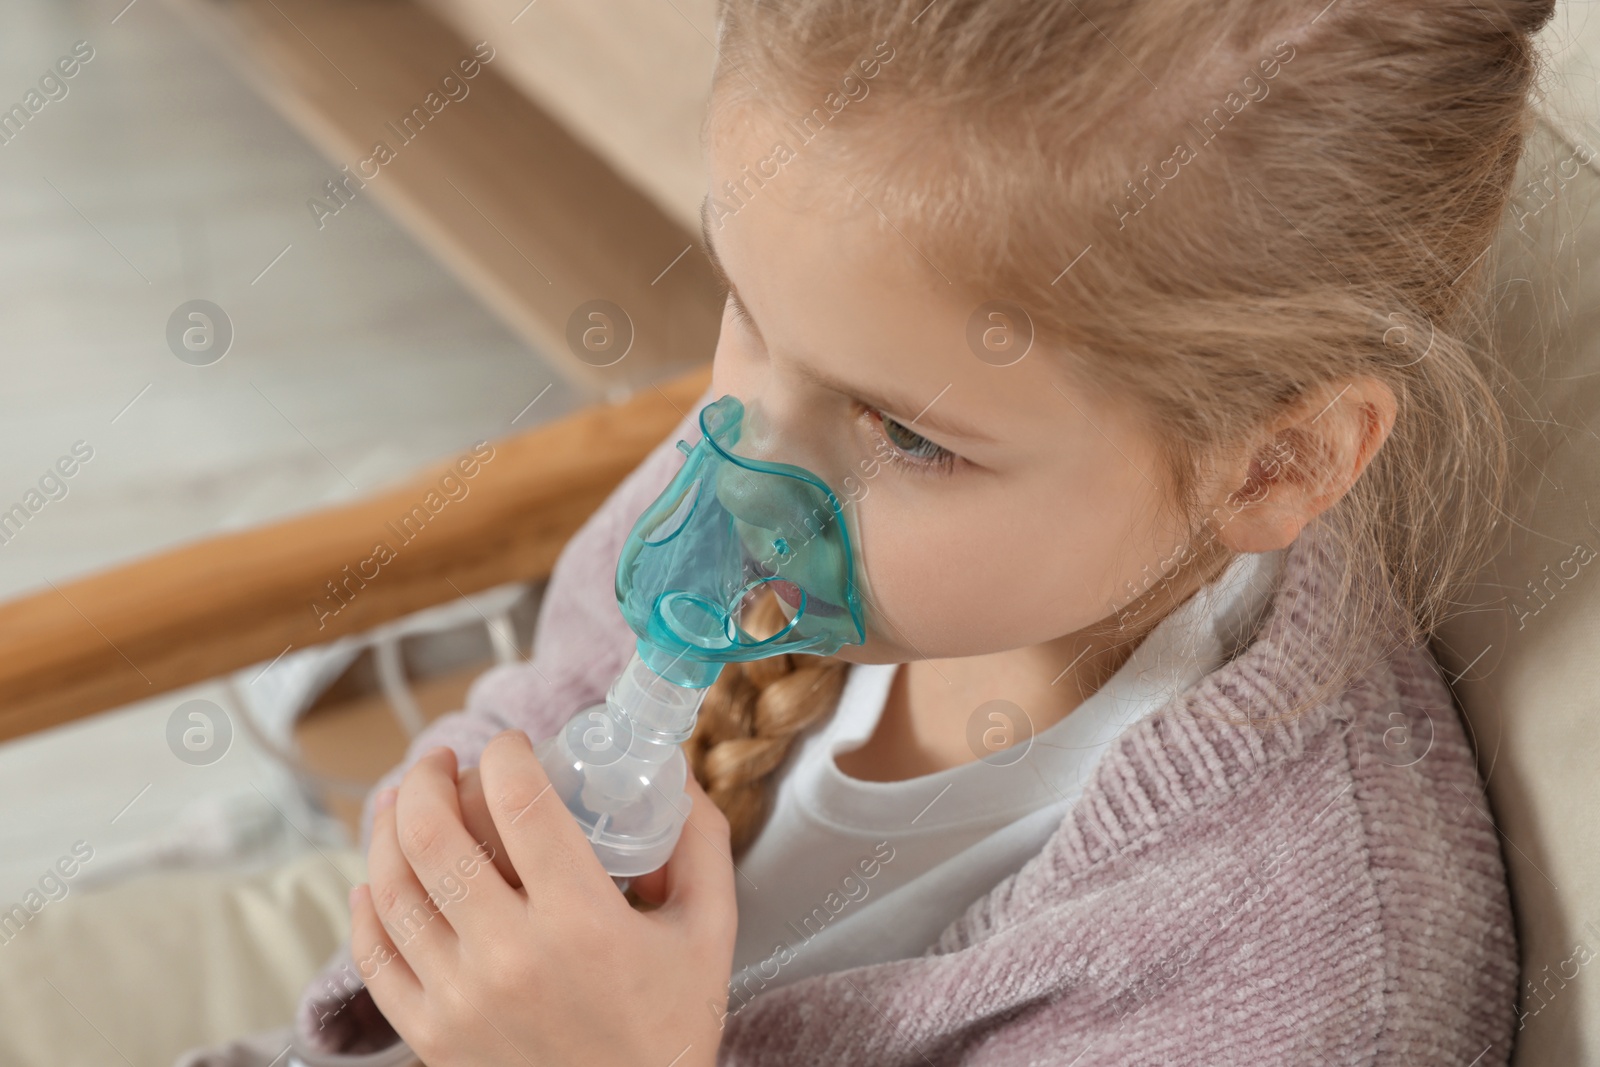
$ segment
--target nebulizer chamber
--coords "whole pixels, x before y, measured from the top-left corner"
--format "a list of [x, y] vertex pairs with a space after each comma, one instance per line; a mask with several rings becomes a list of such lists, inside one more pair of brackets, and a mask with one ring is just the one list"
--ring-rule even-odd
[[[535, 746], [553, 788], [582, 828], [606, 870], [619, 880], [641, 875], [664, 865], [679, 838], [690, 803], [684, 791], [688, 770], [680, 745], [691, 736], [703, 698], [725, 664], [796, 652], [826, 655], [865, 639], [854, 570], [856, 559], [841, 503], [824, 479], [806, 468], [759, 457], [749, 445], [751, 413], [731, 394], [706, 405], [700, 416], [701, 440], [692, 447], [680, 440], [685, 464], [635, 524], [625, 542], [616, 573], [617, 602], [637, 639], [634, 653], [610, 687], [604, 702], [579, 711], [556, 734]], [[783, 619], [777, 633], [756, 635], [746, 628], [755, 605], [776, 596]]]

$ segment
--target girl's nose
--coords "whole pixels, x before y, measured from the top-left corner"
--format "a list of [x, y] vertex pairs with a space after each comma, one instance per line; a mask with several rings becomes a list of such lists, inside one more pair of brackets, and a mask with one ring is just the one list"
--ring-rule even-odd
[[[818, 534], [821, 524], [832, 519], [832, 510], [823, 494], [813, 485], [794, 477], [748, 470], [733, 463], [721, 464], [716, 475], [716, 494], [723, 507], [739, 521], [774, 533], [779, 537], [803, 540]], [[747, 402], [737, 443], [729, 451], [742, 458], [800, 467], [826, 483], [825, 475], [806, 465], [814, 450], [806, 438], [801, 412], [774, 412], [758, 401]]]
[[831, 510], [822, 494], [813, 486], [797, 478], [777, 474], [756, 472], [726, 462], [716, 472], [716, 495], [723, 507], [741, 524], [768, 532], [772, 535], [778, 555], [786, 554], [784, 545], [775, 543], [781, 539], [799, 544], [821, 532], [822, 524], [832, 519]]

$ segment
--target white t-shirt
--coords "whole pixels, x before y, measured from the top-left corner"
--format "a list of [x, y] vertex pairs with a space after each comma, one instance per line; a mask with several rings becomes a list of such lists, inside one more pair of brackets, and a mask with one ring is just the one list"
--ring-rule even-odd
[[880, 783], [848, 777], [838, 767], [833, 756], [864, 744], [876, 727], [899, 664], [850, 666], [835, 715], [802, 733], [777, 774], [770, 817], [737, 864], [738, 928], [730, 1013], [760, 991], [818, 973], [919, 955], [973, 902], [1039, 852], [1076, 799], [1096, 762], [1116, 736], [1234, 656], [1252, 637], [1276, 586], [1284, 552], [1239, 555], [1220, 576], [1159, 623], [1109, 681], [1067, 716], [1025, 742], [1030, 729], [1015, 722], [1017, 707], [997, 702], [977, 710], [974, 730], [1015, 728], [1010, 748], [977, 742], [975, 752], [990, 751], [986, 758], [907, 780]]

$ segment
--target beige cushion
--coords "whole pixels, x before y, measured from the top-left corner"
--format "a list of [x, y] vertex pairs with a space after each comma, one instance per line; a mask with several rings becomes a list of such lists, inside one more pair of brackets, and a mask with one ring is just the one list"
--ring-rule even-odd
[[[1476, 609], [1441, 628], [1434, 645], [1473, 729], [1510, 875], [1525, 977], [1515, 1062], [1521, 1066], [1600, 1064], [1600, 844], [1595, 819], [1600, 813], [1600, 391], [1600, 155], [1592, 72], [1584, 55], [1561, 45], [1573, 29], [1559, 14], [1555, 35], [1558, 78], [1522, 164], [1517, 197], [1496, 246], [1496, 335], [1533, 406], [1518, 417], [1514, 480], [1521, 495], [1507, 544], [1468, 600]], [[1548, 178], [1544, 191], [1529, 183]]]
[[348, 934], [347, 894], [351, 884], [365, 879], [364, 859], [356, 851], [306, 852], [292, 861], [245, 878], [214, 872], [174, 871], [138, 878], [97, 892], [74, 892], [42, 908], [0, 951], [0, 1065], [82, 1067], [130, 1063], [140, 1067], [167, 1067], [190, 1047], [219, 1044], [248, 1033], [280, 1026], [291, 1020], [301, 990]]

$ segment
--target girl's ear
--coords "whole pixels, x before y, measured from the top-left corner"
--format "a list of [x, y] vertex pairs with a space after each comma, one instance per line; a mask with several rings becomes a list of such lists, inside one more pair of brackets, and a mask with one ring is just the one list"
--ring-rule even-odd
[[1219, 540], [1233, 552], [1265, 552], [1288, 546], [1315, 517], [1338, 502], [1349, 491], [1388, 436], [1396, 419], [1397, 405], [1392, 388], [1375, 377], [1363, 376], [1311, 390], [1263, 431], [1264, 442], [1257, 445], [1227, 480], [1233, 487], [1217, 518]]

